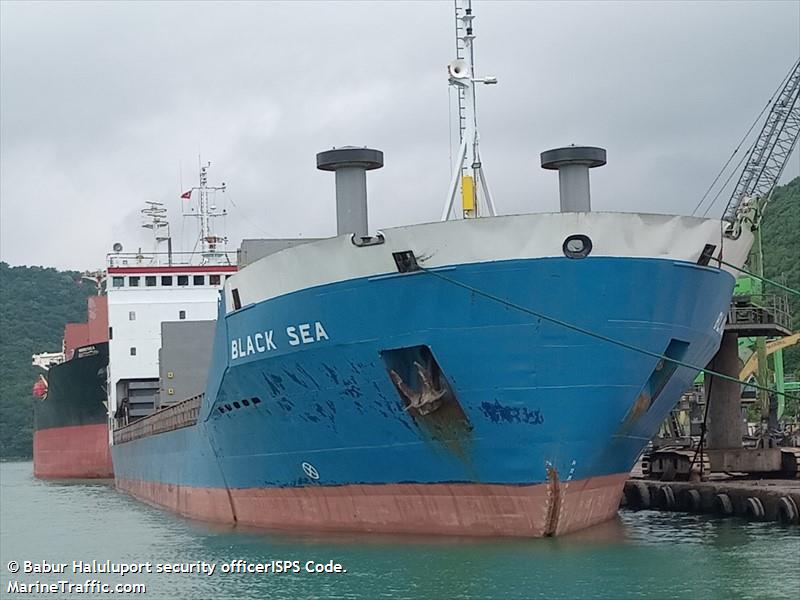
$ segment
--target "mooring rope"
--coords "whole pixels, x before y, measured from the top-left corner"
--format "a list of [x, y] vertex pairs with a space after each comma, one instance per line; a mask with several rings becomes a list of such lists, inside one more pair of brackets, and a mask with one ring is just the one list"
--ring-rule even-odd
[[713, 260], [717, 261], [722, 264], [732, 268], [747, 275], [755, 278], [763, 282], [779, 288], [796, 296], [800, 297], [800, 291], [794, 289], [777, 282], [751, 272], [741, 267], [738, 267], [721, 259], [714, 258]]
[[702, 367], [678, 360], [657, 352], [651, 351], [604, 335], [517, 304], [510, 301], [446, 276], [434, 270], [419, 266], [419, 270], [470, 292], [524, 313], [586, 335], [621, 347], [639, 353], [659, 359], [715, 377], [756, 389], [762, 390], [796, 400], [800, 400], [800, 396], [785, 393], [772, 388], [749, 382]]

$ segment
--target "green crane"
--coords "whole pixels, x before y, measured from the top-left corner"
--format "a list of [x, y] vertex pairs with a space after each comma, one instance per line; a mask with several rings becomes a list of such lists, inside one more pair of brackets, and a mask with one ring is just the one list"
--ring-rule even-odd
[[[763, 278], [763, 255], [760, 224], [766, 207], [794, 148], [800, 134], [800, 60], [797, 60], [784, 79], [772, 105], [759, 135], [752, 145], [743, 169], [725, 210], [723, 219], [726, 223], [726, 237], [737, 238], [743, 227], [748, 227], [754, 232], [754, 246], [749, 265], [751, 272]], [[769, 385], [769, 375], [767, 363], [766, 341], [765, 337], [758, 337], [756, 343], [758, 366], [756, 378], [759, 384], [764, 387]], [[769, 409], [769, 399], [766, 391], [762, 389], [757, 393], [763, 420], [767, 417]]]

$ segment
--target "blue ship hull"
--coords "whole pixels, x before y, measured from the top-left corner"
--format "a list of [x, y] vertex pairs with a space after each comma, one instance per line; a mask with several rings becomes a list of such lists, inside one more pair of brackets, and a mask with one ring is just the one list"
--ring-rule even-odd
[[[625, 475], [696, 373], [514, 309], [423, 271], [356, 279], [301, 290], [226, 313], [221, 305], [207, 391], [197, 425], [112, 446], [117, 485], [143, 498], [196, 517], [269, 526], [516, 535], [541, 535], [572, 530], [609, 517], [616, 509]], [[589, 257], [583, 260], [552, 258], [509, 260], [437, 268], [439, 274], [537, 312], [627, 344], [701, 367], [708, 363], [720, 343], [720, 315], [726, 314], [734, 281], [729, 273], [681, 261], [650, 258]], [[392, 378], [392, 371], [414, 391], [423, 387], [414, 362], [430, 362], [445, 399], [428, 414], [412, 406]], [[460, 517], [442, 517], [451, 503]]]

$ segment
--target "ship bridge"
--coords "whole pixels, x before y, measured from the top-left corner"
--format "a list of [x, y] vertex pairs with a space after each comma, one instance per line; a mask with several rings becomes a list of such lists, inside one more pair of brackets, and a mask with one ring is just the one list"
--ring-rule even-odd
[[108, 270], [109, 365], [109, 411], [113, 417], [124, 404], [126, 418], [138, 418], [151, 413], [159, 406], [159, 354], [162, 324], [169, 322], [182, 322], [213, 321], [216, 317], [219, 292], [227, 278], [237, 270], [237, 265], [145, 264], [113, 254], [109, 259]]

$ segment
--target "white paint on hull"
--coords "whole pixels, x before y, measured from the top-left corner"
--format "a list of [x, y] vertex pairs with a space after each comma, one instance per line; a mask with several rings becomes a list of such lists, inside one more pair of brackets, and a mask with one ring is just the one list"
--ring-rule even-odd
[[[227, 312], [233, 311], [232, 289], [237, 288], [242, 307], [303, 289], [358, 278], [397, 272], [392, 252], [412, 250], [422, 266], [430, 268], [453, 265], [520, 259], [563, 256], [562, 245], [566, 237], [575, 234], [586, 234], [593, 242], [591, 256], [656, 258], [696, 263], [706, 243], [716, 245], [715, 256], [722, 250], [723, 259], [738, 266], [743, 265], [752, 244], [752, 235], [745, 231], [737, 241], [723, 238], [721, 221], [694, 217], [649, 214], [588, 212], [533, 214], [474, 219], [464, 219], [384, 229], [385, 244], [356, 248], [347, 236], [340, 236], [293, 247], [260, 259], [230, 278], [225, 285]], [[735, 276], [738, 272], [723, 266]]]

